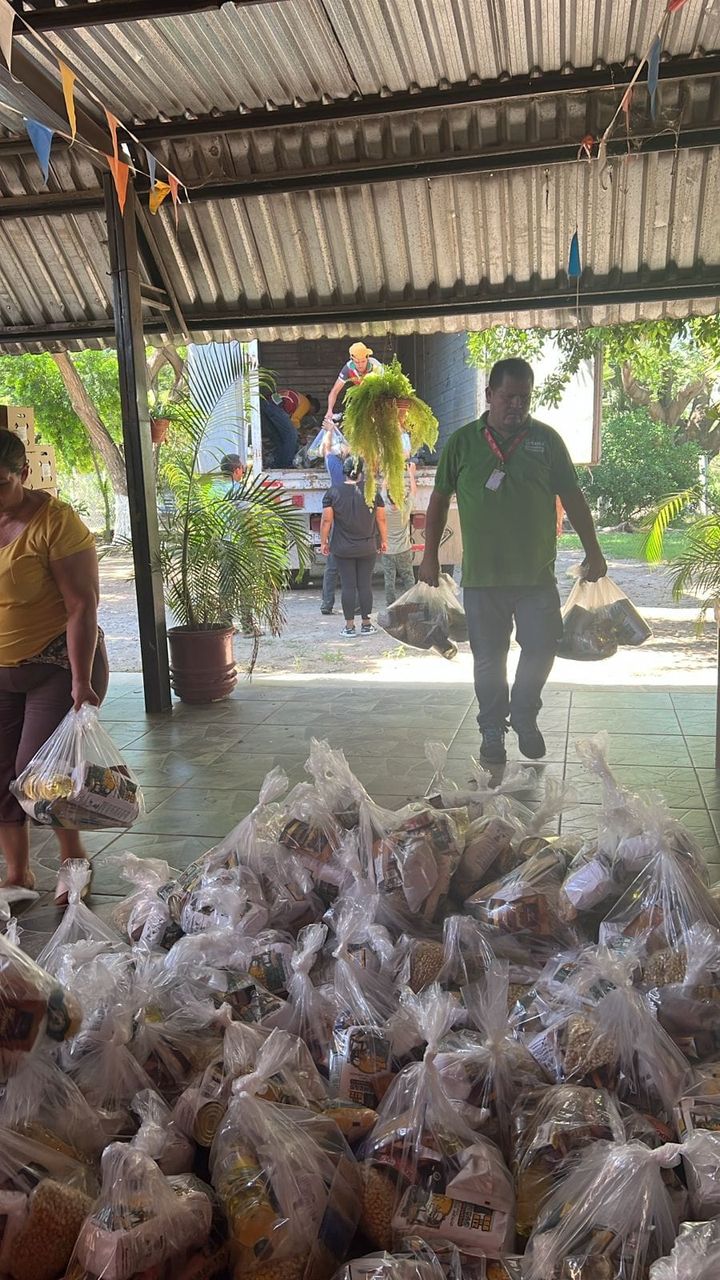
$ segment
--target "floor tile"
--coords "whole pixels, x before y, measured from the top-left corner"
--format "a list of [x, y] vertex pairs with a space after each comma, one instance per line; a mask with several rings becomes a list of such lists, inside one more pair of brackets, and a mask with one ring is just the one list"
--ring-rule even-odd
[[[608, 733], [610, 767], [623, 764], [635, 765], [646, 759], [651, 760], [658, 764], [686, 766], [691, 762], [688, 748], [682, 736], [653, 734], [644, 734]], [[574, 744], [581, 735], [571, 731], [568, 752], [568, 762], [577, 759]]]
[[699, 768], [715, 768], [715, 752], [716, 748], [714, 736], [687, 736], [686, 745], [693, 764]]
[[181, 870], [207, 851], [213, 842], [211, 838], [204, 836], [191, 836], [139, 833], [134, 830], [123, 833], [118, 837], [98, 856], [104, 858], [110, 855], [117, 857], [128, 851], [138, 857], [153, 858], [168, 862], [171, 868]]
[[715, 709], [708, 709], [696, 711], [687, 711], [678, 707], [677, 714], [683, 732], [687, 735], [691, 736], [714, 735], [715, 729]]
[[611, 708], [622, 710], [638, 709], [648, 711], [665, 711], [672, 710], [673, 700], [670, 694], [662, 691], [606, 690], [586, 690], [581, 689], [572, 691], [572, 709], [597, 709], [601, 711]]
[[[644, 793], [654, 790], [660, 791], [668, 805], [675, 808], [706, 808], [706, 800], [694, 769], [688, 766], [666, 766], [655, 764], [646, 766], [640, 765], [623, 765], [611, 766], [613, 774], [619, 783], [633, 791]], [[567, 775], [572, 783], [580, 802], [596, 803], [601, 801], [601, 787], [598, 779], [587, 773], [581, 764], [568, 762]]]
[[679, 735], [681, 731], [675, 711], [672, 707], [666, 710], [623, 709], [619, 708], [577, 708], [573, 707], [570, 717], [570, 734], [594, 734], [603, 730], [618, 733], [650, 735], [650, 734]]

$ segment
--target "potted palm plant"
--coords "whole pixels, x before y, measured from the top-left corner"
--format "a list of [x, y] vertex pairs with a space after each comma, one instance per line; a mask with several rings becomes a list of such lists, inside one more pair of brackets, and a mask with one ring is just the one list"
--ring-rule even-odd
[[382, 372], [368, 374], [361, 383], [347, 391], [343, 420], [343, 433], [353, 453], [364, 459], [365, 475], [365, 493], [369, 506], [374, 502], [378, 473], [382, 473], [389, 494], [402, 494], [404, 486], [405, 459], [402, 436], [404, 432], [409, 435], [413, 454], [423, 445], [434, 446], [438, 435], [438, 422], [430, 407], [419, 398], [395, 356]]
[[173, 689], [184, 703], [207, 703], [227, 697], [235, 686], [238, 677], [233, 648], [236, 622], [242, 618], [244, 630], [255, 636], [247, 671], [252, 671], [257, 657], [260, 633], [280, 634], [285, 618], [282, 599], [291, 553], [295, 551], [301, 571], [309, 563], [309, 546], [302, 516], [280, 488], [269, 486], [263, 476], [247, 474], [229, 487], [214, 475], [200, 473], [199, 462], [213, 409], [183, 398], [173, 409], [171, 440], [159, 466], [160, 565], [166, 590], [166, 600], [176, 622], [168, 631]]

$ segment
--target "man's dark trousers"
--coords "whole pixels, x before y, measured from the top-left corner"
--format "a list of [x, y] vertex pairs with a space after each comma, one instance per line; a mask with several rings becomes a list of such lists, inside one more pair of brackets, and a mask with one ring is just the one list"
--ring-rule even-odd
[[[507, 587], [467, 588], [463, 591], [469, 638], [474, 660], [474, 680], [479, 709], [477, 720], [481, 729], [504, 725], [509, 718], [516, 729], [533, 726], [542, 705], [542, 691], [552, 667], [563, 630], [557, 586]], [[507, 661], [513, 624], [521, 651], [513, 690], [510, 696], [507, 675]]]

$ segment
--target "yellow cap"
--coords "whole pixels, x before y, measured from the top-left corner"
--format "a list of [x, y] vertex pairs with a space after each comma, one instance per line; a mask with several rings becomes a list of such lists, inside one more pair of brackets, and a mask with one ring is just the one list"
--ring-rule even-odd
[[350, 346], [349, 351], [350, 356], [354, 359], [363, 359], [372, 355], [373, 351], [362, 342], [355, 342]]

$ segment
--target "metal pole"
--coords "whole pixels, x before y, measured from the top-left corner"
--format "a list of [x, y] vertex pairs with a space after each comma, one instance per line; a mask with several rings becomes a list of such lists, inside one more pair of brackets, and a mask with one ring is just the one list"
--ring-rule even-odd
[[135, 192], [130, 179], [124, 216], [120, 212], [110, 173], [104, 176], [105, 199], [113, 293], [125, 459], [127, 472], [139, 630], [146, 711], [150, 713], [170, 711], [171, 707], [164, 596], [159, 563], [159, 536], [147, 393], [147, 381], [135, 214]]

